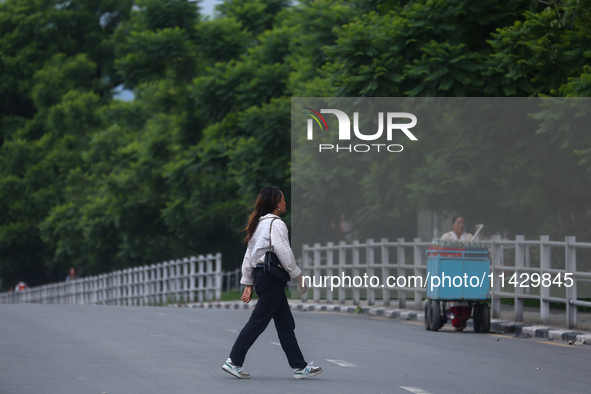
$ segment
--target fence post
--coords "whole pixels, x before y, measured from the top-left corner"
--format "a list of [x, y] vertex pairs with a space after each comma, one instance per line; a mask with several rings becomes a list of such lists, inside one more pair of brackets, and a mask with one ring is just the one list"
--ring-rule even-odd
[[166, 260], [159, 264], [161, 264], [161, 268], [159, 273], [160, 277], [160, 303], [163, 307], [167, 305], [168, 297], [168, 284], [167, 280], [168, 276], [168, 266]]
[[176, 299], [176, 266], [174, 260], [166, 261], [167, 267], [167, 300], [166, 305], [175, 303]]
[[381, 255], [382, 277], [382, 282], [384, 286], [382, 293], [382, 298], [383, 306], [390, 306], [390, 291], [387, 286], [387, 279], [389, 275], [389, 250], [387, 246], [388, 240], [387, 238], [381, 238]]
[[130, 303], [131, 306], [137, 306], [138, 304], [139, 286], [139, 280], [138, 267], [135, 267], [130, 270], [130, 282], [131, 286]]
[[179, 259], [172, 261], [174, 269], [174, 277], [173, 281], [174, 285], [174, 302], [179, 303], [183, 300], [181, 299], [182, 295], [182, 271], [183, 267], [182, 264], [182, 260]]
[[[103, 276], [107, 276], [104, 274], [97, 276], [95, 295], [97, 304], [102, 305], [107, 305], [107, 304], [103, 296]], [[113, 276], [112, 272], [110, 275]]]
[[95, 293], [95, 287], [96, 277], [89, 277], [88, 280], [88, 294], [87, 296], [88, 300], [88, 304], [96, 304], [94, 297]]
[[102, 300], [100, 296], [100, 290], [101, 288], [100, 283], [101, 279], [100, 275], [95, 278], [93, 288], [93, 294], [94, 302], [98, 305], [102, 305]]
[[125, 276], [126, 282], [126, 305], [128, 306], [132, 306], [132, 300], [133, 290], [132, 286], [133, 274], [133, 268], [129, 268], [124, 270], [126, 272]]
[[102, 298], [105, 305], [120, 305], [121, 300], [120, 281], [120, 271], [116, 271], [110, 274], [104, 274], [102, 285]]
[[[352, 255], [353, 271], [352, 278], [354, 279], [359, 276], [360, 270], [359, 240], [353, 240], [352, 245], [353, 243]], [[360, 301], [360, 293], [359, 288], [355, 287], [353, 282], [353, 288], [352, 292], [353, 298], [353, 305], [359, 305]]]
[[212, 302], [213, 300], [213, 263], [212, 258], [214, 257], [210, 254], [206, 254], [206, 268], [207, 272], [206, 277], [206, 295], [208, 302]]
[[199, 254], [198, 259], [198, 301], [200, 302], [204, 302], [205, 296], [205, 267], [204, 256]]
[[222, 258], [221, 253], [217, 253], [215, 256], [216, 262], [216, 286], [215, 295], [216, 301], [220, 301], [221, 300], [222, 288], [222, 281], [221, 277], [222, 271]]
[[82, 281], [82, 290], [81, 303], [84, 305], [89, 303], [88, 293], [89, 291], [89, 278], [83, 278]]
[[81, 304], [81, 301], [80, 301], [82, 294], [81, 287], [82, 289], [83, 279], [78, 279], [74, 281], [75, 291], [75, 304], [77, 305]]
[[104, 274], [100, 283], [101, 287], [100, 295], [103, 305], [119, 305], [119, 271], [115, 271], [110, 274]]
[[[118, 270], [113, 273], [112, 279], [112, 283], [111, 285], [113, 288], [112, 292], [114, 296], [114, 302], [113, 304], [118, 306], [122, 305], [123, 294], [122, 289], [122, 271]], [[108, 302], [108, 282], [106, 278], [104, 278], [103, 289], [104, 300]]]
[[190, 260], [187, 258], [183, 258], [183, 299], [185, 303], [193, 302], [191, 301], [190, 292], [190, 287], [191, 269]]
[[500, 283], [499, 272], [501, 265], [501, 247], [498, 243], [501, 239], [501, 235], [493, 235], [492, 238], [491, 263], [492, 264], [491, 271], [494, 272], [493, 277], [493, 293], [491, 298], [492, 312], [492, 318], [500, 318], [501, 304], [501, 299], [499, 296], [495, 296], [495, 293], [499, 293], [501, 288]]
[[141, 274], [143, 268], [138, 267], [134, 267], [133, 270], [134, 279], [133, 282], [133, 306], [141, 306], [141, 294], [142, 296], [141, 287], [143, 282]]
[[520, 269], [524, 267], [524, 255], [525, 249], [524, 245], [519, 243], [525, 240], [525, 235], [516, 235], [515, 248], [515, 266], [516, 280], [517, 284], [514, 290], [515, 297], [514, 298], [514, 317], [515, 321], [523, 321], [523, 309], [524, 303], [523, 298], [518, 297], [523, 294], [523, 288], [519, 284], [519, 280], [521, 271]]
[[367, 289], [367, 293], [368, 305], [375, 305], [375, 291], [371, 284], [371, 278], [375, 275], [375, 271], [374, 267], [375, 259], [374, 247], [375, 247], [373, 238], [366, 241], [366, 253], [367, 275], [370, 281], [369, 286]]
[[116, 271], [109, 274], [102, 274], [100, 282], [100, 298], [103, 305], [119, 305], [119, 290], [118, 286], [119, 282], [119, 273], [120, 272]]
[[128, 268], [127, 270], [127, 274], [126, 278], [127, 282], [127, 305], [130, 306], [135, 306], [134, 302], [135, 288], [135, 268]]
[[102, 305], [118, 305], [119, 295], [118, 282], [119, 284], [118, 270], [109, 274], [102, 274], [99, 282], [100, 286], [99, 296], [101, 301]]
[[[422, 266], [422, 260], [423, 262], [420, 246], [418, 245], [421, 241], [421, 238], [414, 238], [413, 254], [414, 262], [414, 278], [421, 277], [420, 272]], [[416, 283], [416, 278], [415, 280], [415, 288], [414, 292], [415, 306], [415, 310], [423, 310], [422, 300], [422, 296], [421, 291], [417, 289]]]
[[146, 304], [146, 299], [145, 301], [146, 295], [145, 288], [147, 281], [147, 266], [140, 266], [142, 267], [137, 267], [138, 273], [138, 306], [145, 306]]
[[137, 296], [137, 300], [138, 306], [145, 306], [145, 289], [146, 277], [145, 279], [146, 266], [136, 267], [137, 271], [138, 282], [137, 289], [138, 293]]
[[[401, 244], [404, 243], [404, 238], [397, 238], [397, 276], [404, 275], [404, 268], [401, 267], [405, 264], [405, 247]], [[399, 308], [404, 309], [406, 308], [406, 293], [399, 286], [397, 291], [399, 300]]]
[[576, 252], [576, 248], [572, 246], [576, 241], [576, 236], [567, 236], [565, 239], [565, 273], [572, 273], [571, 277], [573, 280], [573, 285], [570, 287], [566, 287], [566, 297], [567, 305], [566, 303], [567, 320], [566, 325], [567, 329], [572, 329], [577, 328], [577, 305], [571, 305], [571, 300], [577, 300], [577, 287], [576, 278], [572, 278], [577, 270]]
[[129, 305], [133, 306], [137, 306], [138, 292], [138, 276], [137, 267], [136, 267], [129, 269], [129, 282], [131, 291], [129, 295]]
[[[309, 254], [308, 253], [310, 248], [308, 244], [303, 244], [302, 249], [301, 268], [303, 277], [307, 273], [308, 275], [312, 275], [312, 270], [310, 264]], [[307, 302], [307, 298], [308, 292], [304, 293], [306, 294], [302, 294], [301, 293], [300, 298], [302, 302]], [[304, 280], [303, 283], [305, 283]]]
[[156, 304], [155, 300], [156, 286], [155, 278], [156, 276], [156, 264], [154, 263], [149, 266], [148, 272], [147, 297], [147, 305], [150, 306], [155, 306]]
[[[334, 253], [333, 246], [334, 246], [332, 242], [327, 242], [327, 253], [326, 257], [327, 261], [326, 260], [327, 271], [326, 275], [331, 277], [335, 275], [334, 264]], [[333, 300], [333, 291], [329, 289], [328, 285], [325, 286], [326, 296], [326, 300], [327, 304], [332, 304]], [[331, 283], [332, 285], [332, 278]]]
[[183, 301], [183, 279], [184, 267], [182, 259], [178, 259], [174, 261], [175, 269], [175, 303], [179, 303]]
[[152, 298], [153, 302], [152, 306], [160, 306], [161, 302], [161, 273], [162, 265], [161, 263], [157, 263], [156, 262], [155, 267], [153, 274], [153, 293]]
[[189, 294], [190, 302], [195, 302], [195, 293], [196, 285], [195, 287], [196, 271], [196, 265], [197, 260], [194, 256], [190, 256], [190, 264], [189, 285]]
[[99, 282], [99, 289], [98, 296], [102, 305], [117, 305], [118, 299], [118, 290], [117, 286], [118, 280], [118, 276], [117, 272], [113, 272], [109, 274], [101, 274]]
[[[184, 259], [178, 259], [177, 262], [177, 290], [177, 294], [179, 294], [178, 299], [177, 297], [177, 302], [186, 302], [187, 296], [186, 289], [187, 291], [186, 280], [187, 270], [186, 265]], [[216, 283], [217, 285], [217, 280]]]
[[118, 272], [117, 277], [119, 296], [118, 305], [125, 306], [126, 304], [127, 289], [126, 284], [127, 277], [126, 276], [126, 269], [123, 269]]
[[[544, 235], [540, 237], [540, 280], [542, 277], [543, 273], [551, 268], [551, 247], [543, 244], [550, 240], [548, 235]], [[549, 324], [550, 320], [550, 304], [548, 301], [544, 301], [543, 298], [546, 298], [550, 296], [550, 286], [540, 286], [540, 319], [542, 324]]]
[[[340, 241], [338, 250], [339, 254], [339, 260], [338, 264], [339, 270], [345, 274], [346, 268], [346, 241]], [[339, 304], [346, 304], [346, 289], [343, 280], [343, 282], [339, 288]]]
[[234, 284], [236, 291], [240, 292], [241, 287], [240, 283], [241, 279], [241, 268], [237, 268], [236, 270], [235, 268], [235, 273]]
[[[526, 268], [530, 268], [531, 266], [531, 258], [530, 247], [531, 246], [527, 245], [525, 247], [525, 266]], [[528, 282], [529, 285], [530, 286], [525, 288], [525, 294], [531, 294], [531, 288], [532, 290], [531, 282]]]
[[321, 288], [317, 288], [313, 286], [314, 282], [314, 278], [321, 276], [320, 269], [321, 271], [321, 254], [320, 247], [321, 247], [320, 243], [314, 243], [313, 268], [311, 274], [312, 278], [311, 279], [311, 285], [313, 293], [313, 298], [314, 302], [319, 303], [321, 296]]

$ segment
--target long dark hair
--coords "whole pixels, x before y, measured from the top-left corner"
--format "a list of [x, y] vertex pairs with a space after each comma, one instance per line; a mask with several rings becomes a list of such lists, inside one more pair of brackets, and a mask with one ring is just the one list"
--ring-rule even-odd
[[262, 188], [259, 193], [256, 201], [254, 211], [250, 214], [247, 226], [243, 231], [246, 231], [246, 235], [244, 239], [244, 243], [248, 243], [253, 235], [258, 225], [260, 218], [265, 215], [274, 211], [281, 200], [282, 195], [280, 189], [275, 186], [270, 185]]

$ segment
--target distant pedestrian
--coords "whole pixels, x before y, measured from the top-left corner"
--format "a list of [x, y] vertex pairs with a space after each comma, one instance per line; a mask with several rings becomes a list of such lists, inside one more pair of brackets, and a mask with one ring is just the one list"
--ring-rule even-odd
[[73, 280], [77, 279], [76, 272], [74, 267], [70, 267], [69, 272], [65, 279], [65, 282], [70, 282], [68, 281]]
[[240, 379], [250, 379], [250, 375], [242, 369], [247, 352], [273, 318], [281, 346], [287, 357], [290, 367], [294, 369], [294, 378], [299, 379], [315, 376], [322, 372], [322, 368], [313, 366], [305, 361], [294, 333], [295, 323], [285, 293], [286, 282], [281, 281], [264, 272], [262, 263], [271, 243], [284, 269], [288, 272], [290, 277], [297, 280], [303, 294], [308, 290], [302, 280], [301, 271], [297, 266], [289, 243], [287, 226], [278, 216], [286, 212], [286, 204], [284, 196], [280, 189], [274, 186], [266, 186], [260, 192], [247, 224], [245, 240], [248, 246], [242, 265], [242, 282], [246, 287], [241, 298], [247, 304], [251, 299], [253, 286], [259, 298], [249, 320], [239, 334], [228, 358], [222, 369]]
[[27, 289], [27, 286], [25, 282], [21, 281], [19, 281], [15, 287], [14, 290], [16, 292], [23, 291]]
[[459, 214], [455, 214], [452, 219], [452, 231], [444, 234], [441, 238], [441, 240], [457, 240], [469, 242], [472, 240], [472, 234], [464, 232], [465, 226], [465, 222], [463, 216]]

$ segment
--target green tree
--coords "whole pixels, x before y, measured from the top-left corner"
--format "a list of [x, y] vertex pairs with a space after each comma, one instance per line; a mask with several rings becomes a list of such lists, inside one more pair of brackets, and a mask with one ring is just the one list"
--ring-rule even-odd
[[6, 287], [20, 278], [33, 286], [63, 276], [65, 271], [54, 270], [52, 261], [53, 250], [41, 240], [39, 226], [53, 205], [64, 201], [63, 191], [69, 171], [82, 163], [79, 153], [88, 141], [88, 135], [99, 123], [95, 109], [109, 99], [113, 88], [119, 84], [117, 76], [113, 72], [113, 46], [108, 39], [118, 24], [127, 18], [131, 9], [131, 1], [118, 1], [102, 0], [61, 2], [48, 0], [8, 1], [0, 3], [0, 126], [0, 197], [3, 213], [0, 223], [0, 274]]

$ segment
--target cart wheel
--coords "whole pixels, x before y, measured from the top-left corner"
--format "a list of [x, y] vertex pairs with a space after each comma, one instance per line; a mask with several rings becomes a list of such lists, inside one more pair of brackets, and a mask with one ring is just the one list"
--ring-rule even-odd
[[430, 319], [431, 317], [431, 326], [430, 324], [431, 331], [438, 331], [441, 327], [440, 325], [441, 321], [441, 317], [440, 310], [439, 301], [433, 301], [431, 304], [431, 314]]
[[483, 332], [482, 331], [482, 304], [478, 303], [474, 305], [473, 314], [473, 324], [474, 332], [479, 333]]
[[489, 333], [490, 331], [490, 312], [489, 305], [485, 303], [481, 304], [480, 308], [481, 323], [482, 333]]
[[425, 326], [426, 330], [430, 331], [431, 330], [430, 325], [431, 327], [431, 300], [427, 300], [427, 301], [425, 304], [425, 316], [424, 320], [425, 322]]

